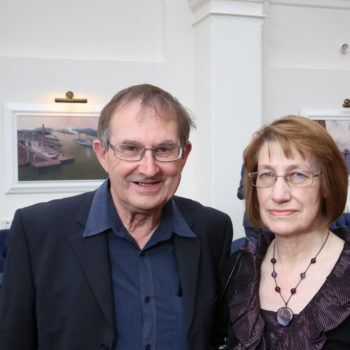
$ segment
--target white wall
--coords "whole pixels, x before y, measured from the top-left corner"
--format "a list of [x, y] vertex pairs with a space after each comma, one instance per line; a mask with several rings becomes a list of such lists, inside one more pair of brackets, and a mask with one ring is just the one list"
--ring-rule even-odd
[[350, 84], [350, 54], [342, 54], [339, 49], [342, 43], [346, 42], [350, 45], [350, 0], [313, 1], [309, 0], [301, 1], [279, 1], [275, 0], [266, 5], [266, 19], [264, 25], [264, 121], [268, 122], [276, 118], [289, 114], [299, 114], [301, 109], [334, 109], [341, 108], [344, 99], [349, 98]]
[[[66, 91], [71, 90], [78, 96], [86, 97], [91, 104], [103, 105], [119, 90], [133, 84], [148, 83], [158, 85], [174, 94], [186, 106], [193, 110], [193, 48], [192, 13], [186, 0], [139, 0], [117, 1], [113, 0], [87, 1], [72, 1], [63, 0], [54, 4], [45, 0], [22, 1], [2, 0], [0, 6], [0, 126], [1, 139], [0, 166], [2, 176], [0, 178], [0, 218], [12, 217], [16, 209], [33, 203], [71, 195], [76, 193], [17, 194], [7, 194], [4, 169], [12, 164], [5, 164], [4, 153], [9, 151], [5, 141], [4, 118], [3, 107], [5, 103], [38, 104], [54, 103], [54, 97], [63, 97]], [[179, 192], [194, 198], [193, 177], [193, 170], [190, 157]]]
[[[138, 0], [62, 1], [54, 3], [43, 0], [1, 0], [0, 7], [0, 129], [2, 148], [0, 155], [0, 169], [4, 175], [6, 146], [4, 142], [4, 117], [2, 106], [6, 103], [43, 104], [52, 103], [55, 97], [64, 95], [67, 90], [72, 90], [79, 96], [88, 97], [89, 103], [103, 105], [120, 89], [130, 85], [144, 82], [159, 85], [172, 93], [194, 112], [199, 127], [192, 135], [194, 150], [189, 159], [178, 194], [197, 199], [205, 198], [204, 202], [228, 211], [234, 221], [236, 237], [243, 235], [242, 222], [243, 203], [235, 198], [239, 177], [242, 147], [261, 124], [287, 114], [298, 114], [301, 109], [337, 109], [349, 95], [350, 75], [350, 54], [342, 55], [338, 49], [343, 42], [350, 43], [350, 0]], [[247, 60], [225, 60], [225, 49], [217, 56], [195, 56], [196, 46], [206, 47], [207, 43], [195, 41], [194, 17], [190, 4], [202, 3], [223, 9], [235, 5], [240, 8], [264, 4], [263, 29], [260, 46], [255, 42], [256, 52], [247, 51]], [[227, 126], [235, 128], [232, 134], [233, 155], [218, 154], [218, 135], [208, 151], [202, 147], [207, 136], [212, 137], [218, 129], [218, 124], [211, 127], [217, 113], [221, 113], [219, 119], [222, 123], [222, 108], [212, 108], [210, 123], [205, 122], [197, 99], [206, 99], [211, 96], [224, 97], [218, 94], [220, 83], [216, 77], [225, 76], [225, 72], [244, 71], [253, 58], [261, 55], [262, 51], [261, 69], [256, 67], [256, 76], [237, 73], [244, 85], [244, 94], [237, 86], [225, 98], [235, 97], [235, 105], [246, 104], [249, 117], [228, 114]], [[4, 176], [0, 176], [0, 218], [11, 217], [16, 208], [37, 202], [70, 195], [75, 193], [7, 194]], [[231, 57], [243, 57], [250, 39], [238, 41], [250, 28], [242, 30], [236, 29], [233, 43], [228, 48]], [[221, 31], [202, 26], [203, 31], [207, 30], [209, 46], [222, 45]], [[215, 75], [199, 78], [198, 71], [213, 64], [214, 59], [221, 64]], [[216, 159], [209, 175], [203, 173], [201, 165], [205, 164], [207, 151]], [[223, 170], [223, 164], [235, 164], [235, 169], [229, 168], [231, 181], [219, 181]], [[261, 91], [258, 87], [261, 70], [263, 74], [262, 84], [262, 111], [248, 103], [260, 103]], [[254, 87], [251, 92], [252, 99], [247, 102], [247, 87], [251, 83]], [[223, 29], [216, 16], [211, 24]], [[211, 195], [203, 194], [206, 185]], [[222, 18], [222, 23], [227, 25], [229, 18]], [[232, 85], [224, 83], [228, 90]]]
[[[342, 107], [343, 101], [350, 97], [350, 53], [343, 54], [340, 50], [341, 44], [346, 43], [350, 46], [350, 0], [272, 0], [265, 3], [266, 19], [264, 25], [264, 80], [264, 123], [268, 123], [277, 118], [290, 114], [299, 115], [302, 110], [332, 110], [342, 114], [350, 115], [350, 108], [346, 109], [345, 113]], [[347, 212], [350, 207], [350, 196], [348, 196]]]
[[261, 2], [225, 1], [214, 1], [199, 0], [191, 1], [194, 12], [195, 76], [195, 109], [200, 119], [200, 126], [198, 130], [197, 145], [200, 152], [195, 158], [196, 183], [197, 189], [196, 195], [201, 202], [215, 207], [229, 214], [233, 220], [235, 237], [242, 236], [244, 232], [242, 224], [244, 209], [244, 202], [238, 199], [236, 194], [240, 179], [240, 171], [242, 164], [242, 153], [252, 134], [262, 122], [261, 51], [261, 33], [263, 21], [263, 7]]

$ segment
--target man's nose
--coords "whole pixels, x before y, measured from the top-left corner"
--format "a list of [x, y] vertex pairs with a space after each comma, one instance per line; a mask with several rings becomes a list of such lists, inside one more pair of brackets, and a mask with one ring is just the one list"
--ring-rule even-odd
[[142, 159], [139, 162], [139, 168], [142, 173], [150, 177], [156, 175], [159, 171], [159, 167], [158, 163], [154, 157], [153, 152], [151, 149], [146, 149]]

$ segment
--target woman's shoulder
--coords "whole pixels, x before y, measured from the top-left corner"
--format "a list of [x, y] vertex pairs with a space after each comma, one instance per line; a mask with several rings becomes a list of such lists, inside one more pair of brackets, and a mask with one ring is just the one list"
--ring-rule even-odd
[[346, 334], [344, 333], [347, 328], [347, 333], [349, 333], [350, 326], [350, 267], [350, 243], [345, 239], [341, 253], [334, 267], [320, 291], [306, 309], [310, 325], [310, 330], [315, 330], [313, 335], [316, 339], [321, 333], [326, 334], [327, 342], [340, 336], [347, 336], [347, 340], [346, 344], [350, 347], [350, 334]]

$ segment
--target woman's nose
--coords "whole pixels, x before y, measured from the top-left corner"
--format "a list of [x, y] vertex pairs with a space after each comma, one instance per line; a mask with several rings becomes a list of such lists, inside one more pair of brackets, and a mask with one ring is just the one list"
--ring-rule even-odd
[[290, 200], [291, 196], [291, 189], [286, 180], [284, 176], [280, 176], [276, 178], [276, 182], [272, 188], [272, 199], [277, 202], [282, 202]]

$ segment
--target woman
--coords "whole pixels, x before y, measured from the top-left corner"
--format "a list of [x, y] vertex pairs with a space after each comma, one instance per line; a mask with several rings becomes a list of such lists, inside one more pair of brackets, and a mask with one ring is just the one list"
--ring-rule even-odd
[[[266, 225], [273, 233], [261, 233], [258, 246], [249, 240], [239, 253], [240, 258], [236, 266], [228, 292], [230, 316], [234, 336], [232, 349], [291, 349], [295, 350], [302, 349], [350, 349], [350, 231], [331, 232], [328, 228], [342, 213], [346, 204], [348, 180], [348, 172], [343, 157], [335, 143], [324, 127], [314, 121], [302, 117], [288, 116], [275, 121], [257, 132], [244, 152], [246, 213], [256, 230]], [[232, 256], [232, 265], [237, 257]]]

